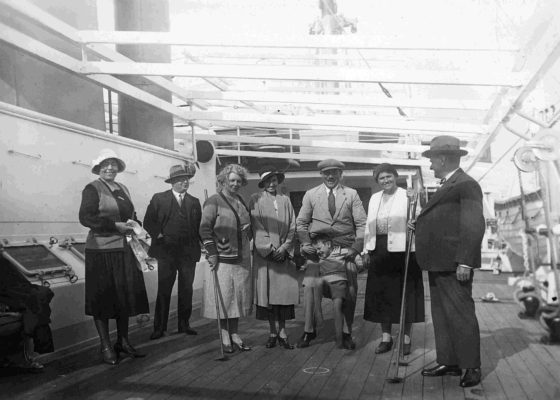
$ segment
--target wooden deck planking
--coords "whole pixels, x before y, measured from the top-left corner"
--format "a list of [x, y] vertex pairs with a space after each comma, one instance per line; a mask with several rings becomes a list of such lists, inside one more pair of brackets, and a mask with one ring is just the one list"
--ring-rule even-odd
[[[513, 304], [508, 307], [507, 312], [501, 312], [500, 314], [506, 324], [507, 323], [510, 329], [520, 333], [509, 337], [520, 358], [524, 361], [527, 371], [533, 376], [548, 398], [555, 399], [560, 397], [558, 389], [554, 387], [560, 375], [551, 373], [550, 362], [544, 357], [540, 358], [536, 356], [535, 350], [545, 346], [539, 341], [543, 335], [543, 329], [536, 320], [523, 320], [519, 319], [515, 312], [518, 305]], [[560, 365], [556, 361], [555, 371], [560, 371]]]
[[[516, 329], [512, 331], [508, 329], [506, 324], [499, 311], [486, 316], [491, 331], [493, 331], [492, 335], [495, 341], [499, 341], [498, 345], [502, 352], [504, 360], [509, 364], [513, 377], [518, 383], [516, 390], [511, 393], [516, 397], [522, 399], [523, 393], [529, 398], [533, 394], [537, 398], [541, 398], [541, 393], [538, 392], [538, 384], [524, 363], [520, 358], [511, 342], [514, 340], [510, 337], [519, 333]], [[490, 314], [486, 308], [486, 313]]]
[[481, 386], [485, 395], [488, 400], [498, 400], [507, 399], [506, 395], [504, 391], [503, 382], [495, 368], [490, 367], [492, 366], [496, 366], [500, 360], [500, 356], [496, 351], [495, 345], [493, 341], [490, 337], [491, 333], [488, 332], [488, 328], [486, 322], [478, 304], [476, 304], [477, 314], [481, 336], [481, 362], [483, 367], [482, 372], [482, 379]]
[[[191, 359], [188, 354], [183, 353], [183, 357], [176, 359], [166, 355], [158, 364], [165, 366], [159, 368], [156, 373], [142, 377], [141, 379], [135, 379], [134, 386], [136, 390], [140, 389], [137, 394], [143, 399], [158, 400], [163, 400], [177, 396], [181, 397], [187, 394], [191, 395], [202, 396], [204, 392], [199, 391], [196, 386], [189, 387], [189, 383], [194, 383], [218, 371], [222, 371], [227, 367], [221, 366], [222, 363], [214, 360], [219, 356], [219, 343], [215, 340], [203, 346], [197, 346], [198, 352], [193, 354]], [[189, 359], [189, 363], [184, 361]], [[231, 361], [233, 364], [237, 361]]]
[[[536, 320], [520, 320], [516, 314], [522, 309], [511, 298], [512, 289], [506, 285], [506, 276], [493, 276], [486, 272], [477, 272], [473, 293], [480, 323], [483, 379], [482, 384], [473, 388], [459, 388], [459, 377], [425, 378], [419, 373], [425, 365], [434, 365], [435, 357], [433, 331], [428, 297], [426, 297], [426, 323], [414, 325], [412, 354], [406, 358], [410, 365], [401, 368], [399, 376], [405, 377], [404, 383], [388, 384], [385, 377], [392, 376], [391, 353], [377, 355], [373, 352], [381, 337], [379, 325], [363, 321], [363, 293], [365, 280], [360, 276], [360, 298], [357, 309], [354, 336], [357, 343], [357, 351], [335, 349], [329, 300], [325, 300], [326, 323], [308, 349], [264, 349], [268, 331], [266, 323], [249, 318], [240, 323], [240, 333], [247, 343], [254, 346], [253, 351], [233, 354], [228, 361], [219, 362], [220, 351], [215, 322], [201, 319], [193, 323], [200, 335], [194, 337], [174, 335], [156, 341], [147, 341], [149, 326], [132, 333], [133, 342], [149, 356], [143, 359], [128, 359], [115, 367], [99, 364], [98, 347], [51, 362], [44, 374], [0, 377], [0, 399], [125, 399], [162, 400], [190, 398], [195, 399], [283, 399], [451, 399], [560, 399], [560, 346], [543, 344], [539, 340], [546, 332]], [[297, 321], [287, 324], [293, 343], [301, 333], [302, 308], [296, 307]], [[491, 290], [503, 301], [497, 303], [486, 303], [478, 300]], [[303, 369], [322, 366], [330, 371], [326, 375], [308, 374]], [[398, 332], [394, 325], [393, 334]]]
[[[484, 388], [484, 382], [485, 374], [491, 371], [495, 370], [506, 398], [527, 399], [528, 397], [519, 378], [519, 364], [509, 357], [513, 354], [513, 349], [509, 343], [503, 320], [499, 317], [504, 311], [502, 303], [488, 303], [477, 302], [477, 313], [479, 317], [479, 323], [481, 326], [481, 344], [484, 343], [484, 347], [489, 357], [490, 364], [486, 365], [483, 371], [483, 380], [482, 385]], [[480, 297], [475, 294], [482, 288], [478, 288], [474, 295], [475, 298]], [[491, 306], [491, 311], [487, 310]]]
[[[258, 399], [258, 398], [277, 399], [284, 398], [281, 393], [285, 386], [289, 384], [293, 378], [299, 371], [299, 367], [305, 363], [309, 357], [313, 352], [313, 346], [304, 352], [298, 349], [295, 349], [289, 352], [294, 356], [291, 361], [280, 366], [274, 376], [273, 376], [255, 392], [253, 398]], [[316, 351], [320, 348], [316, 346], [314, 350]]]
[[379, 332], [373, 327], [378, 325], [360, 319], [361, 323], [357, 326], [356, 332], [356, 345], [358, 349], [362, 349], [359, 355], [352, 352], [346, 352], [322, 389], [318, 394], [318, 399], [351, 399], [356, 398], [362, 387], [364, 378], [362, 377], [367, 376], [371, 367], [370, 356], [371, 352], [370, 348]]
[[[318, 373], [312, 374], [310, 379], [308, 381], [301, 389], [296, 396], [297, 398], [312, 399], [316, 398], [326, 384], [332, 377], [337, 368], [339, 363], [348, 351], [343, 349], [337, 349], [335, 342], [321, 345], [323, 346], [328, 346], [329, 350], [327, 355], [318, 366]], [[355, 354], [348, 354], [348, 357], [354, 358]], [[324, 371], [327, 373], [320, 373]]]
[[517, 321], [512, 325], [513, 318], [520, 319], [515, 315], [518, 310], [518, 306], [512, 302], [505, 301], [502, 303], [490, 303], [478, 302], [477, 306], [481, 314], [485, 314], [484, 320], [488, 322], [493, 338], [502, 342], [499, 345], [511, 367], [514, 374], [521, 388], [528, 397], [536, 399], [547, 399], [551, 397], [546, 393], [551, 391], [551, 382], [547, 380], [548, 371], [543, 368], [543, 364], [535, 360], [529, 346], [530, 341], [527, 328], [533, 328], [527, 325], [524, 330], [520, 325], [524, 325], [525, 321], [521, 320]]
[[[416, 400], [422, 396], [424, 377], [420, 374], [425, 365], [431, 362], [435, 356], [434, 351], [427, 351], [426, 343], [429, 333], [426, 327], [427, 323], [418, 323], [413, 325], [413, 329], [411, 334], [412, 346], [410, 355], [406, 357], [406, 361], [410, 363], [406, 368], [406, 378], [403, 389], [402, 396], [402, 400]], [[425, 306], [429, 313], [429, 303], [426, 298]], [[426, 321], [430, 317], [426, 315]]]
[[298, 395], [306, 386], [314, 384], [313, 378], [317, 376], [303, 371], [310, 369], [320, 367], [326, 358], [330, 355], [334, 345], [330, 343], [322, 343], [317, 339], [312, 342], [312, 346], [302, 350], [298, 350], [305, 354], [305, 353], [310, 354], [307, 358], [303, 360], [303, 364], [300, 364], [300, 368], [294, 368], [292, 377], [278, 393], [282, 399], [306, 398]]
[[[284, 385], [287, 380], [290, 379], [293, 373], [293, 366], [298, 364], [296, 360], [299, 354], [297, 350], [288, 350], [280, 348], [272, 353], [278, 353], [272, 356], [273, 360], [266, 369], [261, 368], [255, 373], [258, 374], [243, 387], [244, 398], [250, 399], [257, 398], [274, 398]], [[236, 395], [235, 399], [240, 398]]]
[[364, 326], [363, 330], [364, 334], [360, 335], [356, 343], [358, 354], [354, 365], [344, 385], [339, 393], [339, 399], [344, 400], [349, 400], [358, 398], [363, 389], [366, 380], [370, 373], [373, 363], [374, 347], [380, 334], [380, 329], [379, 324], [375, 324], [364, 322]]
[[[289, 369], [294, 359], [297, 355], [297, 350], [288, 350], [276, 347], [265, 351], [266, 356], [253, 363], [246, 369], [239, 371], [239, 373], [228, 385], [235, 393], [231, 398], [237, 400], [249, 399], [254, 398], [256, 392], [262, 389], [270, 379], [274, 379], [275, 374], [284, 369]], [[268, 334], [261, 336], [263, 344]]]
[[[426, 349], [424, 366], [435, 366], [436, 360], [435, 345], [435, 341], [433, 333], [433, 325], [431, 315], [430, 301], [427, 301], [426, 306], [426, 312], [425, 331], [428, 333], [425, 338], [425, 349]], [[424, 399], [443, 400], [443, 378], [439, 377], [423, 377], [422, 394]], [[429, 286], [425, 279], [425, 290]]]

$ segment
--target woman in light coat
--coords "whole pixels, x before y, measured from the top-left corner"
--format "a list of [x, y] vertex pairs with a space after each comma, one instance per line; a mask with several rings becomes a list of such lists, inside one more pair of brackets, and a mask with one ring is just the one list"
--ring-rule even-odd
[[256, 275], [255, 288], [256, 308], [256, 318], [260, 320], [268, 320], [270, 332], [266, 347], [270, 348], [275, 347], [277, 342], [284, 349], [294, 349], [290, 343], [285, 328], [285, 321], [295, 318], [294, 305], [299, 302], [299, 290], [296, 272], [296, 266], [292, 260], [294, 255], [293, 242], [295, 235], [295, 213], [289, 198], [278, 192], [278, 185], [284, 181], [284, 174], [278, 171], [273, 167], [264, 167], [260, 173], [259, 188], [265, 188], [263, 192], [254, 194], [251, 198], [251, 218], [254, 235], [253, 267]]

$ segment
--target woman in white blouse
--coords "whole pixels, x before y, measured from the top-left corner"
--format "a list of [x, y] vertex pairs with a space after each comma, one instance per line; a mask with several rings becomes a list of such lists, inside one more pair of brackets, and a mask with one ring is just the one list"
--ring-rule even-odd
[[[391, 332], [392, 324], [398, 324], [400, 319], [400, 312], [404, 275], [406, 242], [407, 210], [408, 206], [407, 191], [397, 186], [398, 172], [393, 165], [384, 163], [378, 166], [374, 171], [374, 179], [382, 190], [372, 195], [369, 203], [364, 243], [364, 262], [369, 269], [366, 287], [364, 311], [364, 320], [381, 323], [382, 333], [382, 339], [375, 351], [377, 353], [384, 353], [391, 350], [393, 343]], [[403, 354], [410, 354], [411, 348], [411, 332], [412, 322], [424, 322], [424, 301], [422, 275], [412, 252], [408, 269]]]

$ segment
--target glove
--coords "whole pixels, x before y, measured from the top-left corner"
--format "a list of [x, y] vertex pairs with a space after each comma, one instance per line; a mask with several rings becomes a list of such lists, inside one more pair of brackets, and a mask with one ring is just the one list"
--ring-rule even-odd
[[219, 262], [218, 255], [211, 255], [207, 257], [208, 262], [211, 270], [213, 270], [218, 267]]
[[272, 260], [275, 262], [280, 263], [284, 261], [286, 257], [286, 252], [283, 248], [279, 248], [279, 249], [274, 250], [271, 255]]

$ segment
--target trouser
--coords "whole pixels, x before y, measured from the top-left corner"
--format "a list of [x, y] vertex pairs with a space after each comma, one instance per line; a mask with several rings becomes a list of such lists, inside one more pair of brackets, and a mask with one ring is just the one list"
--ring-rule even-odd
[[154, 331], [166, 331], [167, 327], [172, 289], [175, 283], [176, 277], [178, 274], [178, 283], [177, 288], [178, 304], [177, 308], [178, 328], [181, 329], [189, 326], [189, 322], [192, 312], [193, 282], [195, 276], [196, 262], [187, 254], [183, 254], [178, 255], [168, 254], [158, 258], [158, 287], [154, 320]]
[[480, 336], [479, 327], [475, 311], [475, 306], [472, 296], [472, 271], [470, 280], [466, 282], [461, 282], [457, 280], [455, 271], [451, 272], [429, 272], [431, 306], [437, 358], [437, 363], [445, 365], [457, 365], [461, 368], [479, 368], [481, 364], [480, 357]]

